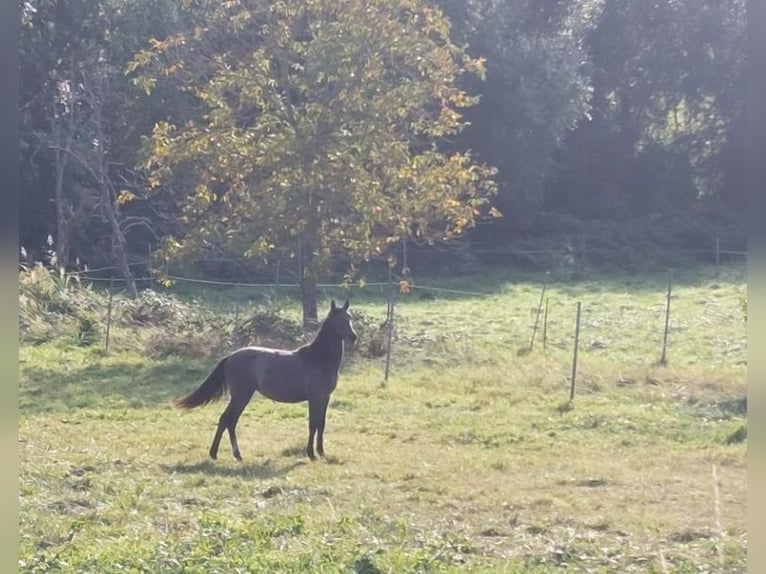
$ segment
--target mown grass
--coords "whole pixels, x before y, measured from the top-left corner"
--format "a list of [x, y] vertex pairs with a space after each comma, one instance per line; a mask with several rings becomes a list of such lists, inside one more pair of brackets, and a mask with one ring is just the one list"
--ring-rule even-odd
[[[393, 360], [389, 382], [383, 385], [383, 360], [349, 352], [328, 415], [327, 460], [309, 464], [305, 457], [306, 408], [255, 399], [242, 416], [238, 431], [244, 463], [233, 461], [225, 438], [218, 461], [207, 460], [207, 450], [223, 404], [183, 414], [171, 408], [169, 400], [190, 390], [206, 375], [219, 356], [150, 358], [140, 344], [146, 330], [117, 327], [109, 355], [96, 346], [76, 346], [66, 337], [20, 347], [20, 570], [26, 572], [533, 572], [745, 572], [746, 548], [746, 338], [741, 301], [745, 287], [743, 270], [731, 268], [717, 276], [705, 269], [674, 276], [667, 365], [660, 367], [667, 277], [608, 277], [576, 282], [547, 278], [549, 305], [546, 346], [542, 348], [542, 317], [532, 352], [523, 352], [529, 344], [543, 277], [494, 274], [482, 281], [463, 277], [438, 285], [485, 296], [416, 290], [399, 296]], [[384, 320], [386, 304], [381, 292], [354, 291], [354, 309], [372, 323]], [[576, 400], [568, 402], [576, 301], [583, 302]], [[234, 294], [205, 294], [200, 305], [231, 313]], [[291, 297], [281, 297], [277, 302], [297, 318], [299, 308]], [[239, 312], [245, 317], [249, 305], [243, 296]]]

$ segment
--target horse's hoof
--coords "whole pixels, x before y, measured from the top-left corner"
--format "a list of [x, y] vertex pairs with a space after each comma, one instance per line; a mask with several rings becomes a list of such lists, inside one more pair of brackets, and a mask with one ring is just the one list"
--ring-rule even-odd
[[210, 452], [209, 455], [211, 459], [215, 461], [217, 459], [217, 455], [216, 453]]
[[242, 462], [242, 458], [240, 454], [239, 453], [235, 453], [237, 454], [234, 454], [234, 458], [239, 462]]

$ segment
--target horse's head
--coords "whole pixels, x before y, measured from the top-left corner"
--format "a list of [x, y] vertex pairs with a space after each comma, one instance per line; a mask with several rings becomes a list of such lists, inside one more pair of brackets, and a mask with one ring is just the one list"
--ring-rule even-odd
[[329, 313], [325, 321], [326, 326], [330, 328], [333, 332], [342, 338], [347, 343], [353, 345], [357, 339], [357, 335], [353, 328], [350, 315], [348, 312], [349, 303], [348, 299], [341, 307], [336, 306], [335, 300], [332, 300]]

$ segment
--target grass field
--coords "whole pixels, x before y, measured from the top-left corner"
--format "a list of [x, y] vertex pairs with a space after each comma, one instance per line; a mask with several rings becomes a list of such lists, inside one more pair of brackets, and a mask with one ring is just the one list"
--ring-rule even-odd
[[[170, 400], [193, 389], [215, 363], [219, 354], [191, 353], [152, 355], [150, 345], [184, 335], [158, 329], [114, 325], [110, 353], [104, 353], [102, 338], [87, 346], [64, 334], [20, 345], [20, 571], [25, 572], [346, 572], [371, 574], [381, 572], [746, 572], [746, 330], [742, 302], [746, 289], [744, 267], [714, 272], [706, 268], [675, 274], [666, 366], [657, 365], [662, 349], [667, 276], [597, 277], [578, 282], [549, 279], [546, 292], [549, 304], [544, 350], [541, 317], [533, 351], [527, 353], [543, 276], [492, 272], [480, 280], [465, 278], [437, 284], [463, 293], [418, 290], [399, 296], [391, 378], [383, 385], [383, 359], [348, 352], [330, 408], [325, 439], [328, 459], [312, 463], [305, 458], [306, 407], [253, 399], [237, 430], [244, 461], [237, 464], [224, 437], [218, 462], [206, 455], [223, 403], [186, 413], [171, 409]], [[352, 309], [371, 326], [385, 319], [386, 299], [372, 289], [354, 293]], [[576, 397], [568, 402], [576, 302], [583, 302]], [[197, 303], [231, 319], [232, 293], [196, 292]], [[276, 301], [286, 317], [296, 317], [300, 306], [288, 298]], [[245, 294], [238, 315], [245, 318], [257, 295]]]

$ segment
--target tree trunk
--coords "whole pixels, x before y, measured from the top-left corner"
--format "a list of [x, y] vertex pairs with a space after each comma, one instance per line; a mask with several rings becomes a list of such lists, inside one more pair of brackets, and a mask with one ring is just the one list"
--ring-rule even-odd
[[312, 241], [303, 238], [299, 239], [298, 250], [300, 281], [301, 294], [303, 317], [303, 326], [307, 329], [316, 327], [318, 323], [318, 318], [316, 296], [316, 280], [317, 276], [315, 254]]
[[108, 170], [105, 146], [106, 142], [102, 112], [102, 101], [105, 83], [107, 79], [106, 73], [102, 71], [96, 78], [96, 84], [90, 88], [89, 96], [91, 108], [93, 112], [94, 129], [97, 142], [95, 149], [96, 172], [103, 211], [110, 225], [113, 253], [116, 265], [126, 283], [126, 290], [129, 297], [133, 298], [137, 297], [137, 290], [134, 277], [131, 272], [128, 260], [126, 241], [120, 222], [117, 204], [117, 197]]
[[56, 215], [56, 239], [55, 244], [56, 262], [58, 267], [67, 268], [69, 261], [69, 242], [70, 222], [67, 218], [67, 201], [65, 197], [64, 186], [65, 177], [70, 158], [70, 153], [76, 119], [74, 109], [70, 108], [67, 114], [59, 116], [57, 112], [57, 101], [54, 96], [51, 109], [51, 132], [49, 145], [53, 153], [55, 176], [54, 196]]
[[130, 269], [127, 254], [126, 241], [120, 225], [114, 202], [116, 201], [108, 183], [104, 182], [102, 185], [102, 193], [104, 210], [110, 225], [111, 230], [113, 253], [115, 257], [117, 266], [126, 283], [126, 290], [129, 297], [133, 298], [137, 297], [137, 290], [134, 278]]
[[316, 296], [316, 281], [314, 277], [305, 272], [301, 280], [301, 290], [303, 317], [303, 324], [304, 328], [314, 328], [318, 323], [318, 318]]
[[69, 156], [59, 150], [55, 150], [55, 185], [54, 194], [56, 213], [56, 240], [55, 247], [57, 267], [67, 268], [68, 264], [69, 246], [69, 228], [66, 213], [66, 202], [63, 189], [65, 171]]

